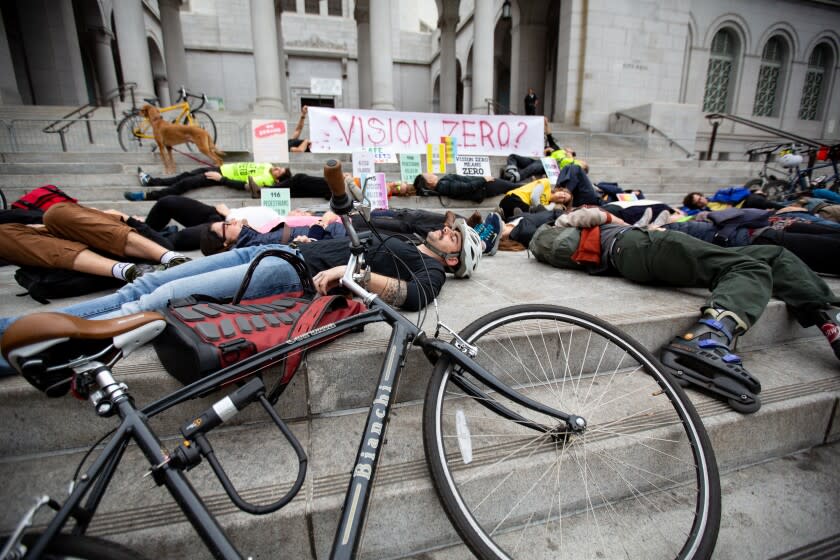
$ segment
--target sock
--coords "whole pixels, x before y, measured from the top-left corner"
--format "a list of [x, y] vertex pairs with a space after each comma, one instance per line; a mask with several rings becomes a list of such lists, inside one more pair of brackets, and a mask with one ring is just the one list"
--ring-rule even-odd
[[184, 255], [178, 252], [174, 251], [168, 251], [162, 255], [160, 259], [160, 263], [165, 265], [169, 263], [172, 259], [180, 257], [183, 259]]
[[129, 267], [133, 266], [133, 263], [119, 262], [112, 267], [112, 276], [120, 280], [127, 280], [125, 276], [125, 272]]

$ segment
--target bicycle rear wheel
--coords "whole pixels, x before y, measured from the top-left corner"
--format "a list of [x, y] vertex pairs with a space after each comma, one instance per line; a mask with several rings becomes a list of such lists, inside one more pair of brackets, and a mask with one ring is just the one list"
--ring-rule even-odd
[[[538, 432], [499, 415], [486, 405], [491, 399], [530, 420], [558, 429], [557, 421], [508, 401], [441, 358], [428, 385], [424, 409], [424, 445], [433, 480], [447, 514], [465, 543], [481, 558], [562, 558], [569, 557], [708, 558], [714, 549], [720, 522], [720, 483], [715, 459], [705, 428], [684, 392], [645, 348], [617, 328], [584, 313], [552, 305], [521, 305], [493, 312], [471, 323], [461, 335], [478, 349], [477, 361], [504, 383], [538, 402], [585, 418], [588, 427], [582, 434], [562, 436], [557, 432]], [[473, 382], [473, 392], [468, 395], [463, 381]]]
[[138, 114], [128, 114], [119, 124], [117, 130], [119, 142], [122, 149], [127, 152], [135, 152], [145, 148], [151, 148], [156, 145], [154, 140], [141, 137], [143, 128], [144, 118]]
[[[215, 144], [217, 137], [217, 130], [215, 122], [209, 114], [203, 111], [194, 111], [192, 115], [196, 125], [210, 133], [210, 136]], [[187, 145], [192, 149], [192, 143]]]
[[769, 181], [763, 188], [768, 200], [774, 202], [781, 202], [785, 200], [789, 189], [789, 185], [787, 181], [779, 180], [775, 180], [773, 181]]
[[[40, 557], [45, 560], [71, 559], [88, 560], [144, 560], [144, 557], [129, 549], [119, 544], [94, 537], [64, 534], [59, 534], [48, 545], [45, 556]], [[41, 534], [33, 533], [23, 536], [23, 543], [31, 547]]]

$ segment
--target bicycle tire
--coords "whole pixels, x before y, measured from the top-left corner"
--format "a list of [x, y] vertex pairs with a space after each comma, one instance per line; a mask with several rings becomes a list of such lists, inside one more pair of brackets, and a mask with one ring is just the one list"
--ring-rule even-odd
[[757, 187], [761, 189], [764, 183], [763, 179], [757, 178], [759, 179], [752, 179], [748, 181], [744, 184], [744, 187], [751, 190]]
[[777, 202], [781, 202], [785, 201], [787, 193], [789, 192], [789, 182], [782, 180], [775, 180], [771, 181], [768, 181], [763, 190], [766, 195], [768, 201]]
[[[217, 137], [217, 128], [215, 123], [211, 116], [207, 113], [199, 110], [192, 113], [193, 118], [197, 126], [209, 132], [212, 139], [215, 145]], [[192, 143], [187, 145], [192, 149]]]
[[[59, 534], [50, 542], [42, 559], [47, 560], [69, 559], [73, 558], [81, 560], [145, 560], [145, 557], [130, 549], [120, 544], [95, 537], [65, 534]], [[25, 545], [30, 546], [40, 537], [40, 533], [31, 533], [24, 536], [22, 540]]]
[[140, 150], [147, 146], [155, 146], [155, 143], [152, 139], [145, 143], [145, 138], [138, 137], [135, 133], [141, 126], [144, 118], [138, 114], [128, 114], [119, 124], [117, 130], [118, 137], [121, 148], [126, 152], [135, 152]]
[[[548, 405], [587, 418], [587, 431], [563, 441], [522, 426], [491, 411], [456, 385], [459, 374], [445, 357], [438, 361], [429, 383], [424, 404], [423, 433], [426, 456], [440, 501], [460, 537], [479, 558], [589, 557], [710, 558], [716, 544], [721, 512], [720, 481], [712, 447], [702, 422], [680, 386], [643, 346], [615, 327], [585, 313], [557, 306], [536, 304], [516, 306], [496, 311], [474, 321], [460, 335], [478, 348], [477, 361], [504, 382], [537, 401], [549, 396]], [[526, 417], [537, 415], [494, 394], [495, 399]], [[487, 392], [476, 378], [468, 378]]]

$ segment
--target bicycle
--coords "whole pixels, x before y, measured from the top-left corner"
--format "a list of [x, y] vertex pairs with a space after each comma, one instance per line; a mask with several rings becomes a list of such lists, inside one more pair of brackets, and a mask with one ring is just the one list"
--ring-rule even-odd
[[[197, 95], [187, 92], [183, 86], [179, 91], [179, 97], [175, 104], [158, 108], [163, 116], [172, 122], [199, 127], [208, 131], [214, 143], [217, 138], [217, 130], [215, 122], [209, 114], [204, 111], [200, 110], [207, 102], [206, 94]], [[118, 125], [117, 132], [121, 148], [126, 152], [142, 150], [144, 145], [156, 148], [153, 131], [149, 120], [139, 114], [139, 108], [134, 107], [129, 111], [125, 112], [125, 116]], [[190, 97], [197, 99], [201, 102], [193, 107], [189, 102]], [[157, 100], [149, 98], [143, 100], [150, 104], [157, 105]], [[187, 144], [188, 149], [192, 150], [191, 144]], [[144, 139], [152, 142], [144, 143]]]
[[[57, 314], [31, 315], [13, 324], [4, 336], [4, 352], [31, 383], [52, 395], [69, 387], [89, 400], [99, 416], [120, 415], [121, 425], [90, 468], [76, 482], [64, 505], [45, 497], [24, 518], [0, 555], [7, 560], [9, 549], [20, 551], [23, 535], [37, 507], [49, 506], [58, 511], [44, 531], [27, 537], [27, 558], [72, 547], [78, 558], [90, 558], [92, 549], [114, 558], [137, 558], [120, 545], [84, 535], [130, 440], [143, 451], [156, 482], [166, 487], [211, 553], [218, 558], [241, 557], [186, 478], [186, 471], [206, 457], [233, 503], [253, 515], [271, 513], [291, 501], [304, 480], [307, 463], [305, 452], [272, 406], [282, 387], [267, 392], [260, 372], [285, 358], [368, 324], [384, 322], [392, 329], [356, 457], [349, 469], [347, 492], [332, 547], [332, 559], [357, 556], [391, 409], [410, 345], [419, 348], [433, 366], [423, 405], [422, 434], [427, 463], [440, 501], [461, 539], [480, 558], [538, 557], [538, 553], [579, 555], [583, 543], [592, 542], [600, 554], [708, 558], [713, 553], [720, 522], [720, 483], [713, 450], [701, 420], [678, 384], [643, 346], [612, 325], [580, 311], [552, 305], [519, 305], [494, 311], [476, 320], [457, 335], [439, 320], [433, 336], [359, 284], [366, 271], [364, 246], [347, 215], [357, 206], [347, 197], [339, 162], [328, 161], [324, 172], [333, 195], [330, 208], [341, 216], [350, 238], [351, 254], [341, 286], [366, 304], [366, 311], [309, 332], [214, 373], [137, 410], [125, 384], [115, 380], [110, 370], [119, 359], [158, 336], [165, 326], [160, 314], [147, 312], [102, 322], [70, 318], [68, 329]], [[296, 453], [300, 464], [294, 486], [278, 501], [260, 506], [243, 501], [213, 454], [207, 436], [216, 426], [258, 401]], [[182, 443], [171, 452], [165, 450], [146, 420], [185, 402], [245, 379], [246, 383], [182, 425]], [[301, 280], [306, 292], [313, 289], [304, 265]], [[72, 518], [76, 522], [70, 534], [61, 532]]]
[[[746, 182], [745, 187], [750, 188], [760, 187], [770, 201], [783, 202], [794, 198], [797, 194], [804, 193], [820, 188], [837, 191], [840, 172], [838, 165], [840, 158], [840, 144], [821, 148], [817, 152], [817, 159], [830, 161], [808, 167], [800, 167], [804, 159], [803, 154], [813, 153], [813, 149], [804, 149], [795, 144], [778, 144], [750, 151], [747, 153], [766, 154], [763, 167], [759, 174], [760, 178]], [[770, 160], [775, 157], [785, 169], [782, 175], [787, 174], [787, 179], [779, 179], [767, 172], [775, 170], [769, 166]], [[811, 179], [813, 171], [831, 167], [832, 173]]]

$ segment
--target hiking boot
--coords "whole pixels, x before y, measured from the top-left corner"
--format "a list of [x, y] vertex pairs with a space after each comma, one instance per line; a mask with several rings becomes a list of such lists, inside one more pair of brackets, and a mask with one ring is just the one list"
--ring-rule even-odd
[[252, 176], [248, 176], [245, 187], [247, 192], [249, 192], [252, 199], [257, 199], [261, 197], [260, 191], [260, 187], [256, 183]]
[[126, 282], [133, 283], [137, 279], [145, 274], [158, 270], [153, 265], [135, 263], [126, 268], [123, 273]]
[[149, 186], [152, 178], [148, 173], [143, 172], [142, 168], [138, 166], [137, 170], [138, 172], [138, 178], [141, 186]]
[[145, 194], [142, 192], [136, 192], [126, 191], [123, 195], [126, 200], [133, 201], [141, 201], [145, 200]]
[[191, 261], [192, 259], [186, 256], [179, 256], [172, 258], [169, 262], [164, 265], [164, 269], [169, 269], [174, 267]]

